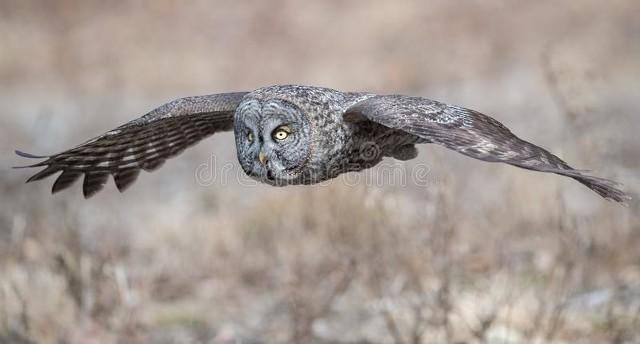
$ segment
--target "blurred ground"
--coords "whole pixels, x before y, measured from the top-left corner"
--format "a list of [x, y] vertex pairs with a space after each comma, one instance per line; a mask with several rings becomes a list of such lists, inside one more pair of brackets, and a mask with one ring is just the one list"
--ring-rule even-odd
[[[263, 1], [117, 1], [2, 1], [0, 8], [0, 342], [77, 343], [232, 343], [310, 342], [325, 343], [591, 343], [640, 341], [640, 214], [639, 210], [640, 112], [640, 4], [635, 0], [602, 2], [597, 0], [547, 1]], [[551, 149], [578, 168], [592, 168], [597, 175], [622, 181], [635, 199], [625, 208], [602, 200], [573, 180], [475, 161], [437, 147], [422, 147], [418, 160], [391, 166], [409, 171], [418, 166], [428, 166], [427, 185], [403, 184], [392, 178], [383, 184], [339, 180], [316, 187], [273, 188], [229, 180], [195, 178], [198, 165], [207, 164], [220, 173], [224, 163], [236, 161], [230, 132], [206, 140], [152, 174], [145, 174], [122, 196], [112, 185], [87, 202], [78, 189], [49, 196], [51, 181], [24, 185], [31, 171], [9, 169], [25, 162], [12, 154], [15, 147], [36, 153], [53, 153], [83, 141], [142, 114], [162, 103], [181, 96], [250, 89], [277, 83], [301, 83], [342, 89], [420, 95], [465, 106], [493, 115], [522, 137]]]

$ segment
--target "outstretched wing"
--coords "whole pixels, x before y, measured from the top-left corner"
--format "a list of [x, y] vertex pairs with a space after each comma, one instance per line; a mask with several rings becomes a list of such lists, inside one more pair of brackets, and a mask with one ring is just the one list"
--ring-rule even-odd
[[47, 160], [31, 165], [18, 168], [47, 166], [27, 180], [27, 182], [43, 179], [62, 170], [52, 187], [52, 193], [65, 189], [84, 174], [83, 193], [86, 199], [102, 189], [109, 176], [113, 176], [117, 188], [122, 192], [136, 180], [140, 170], [151, 171], [160, 167], [166, 159], [180, 154], [183, 150], [215, 132], [232, 130], [233, 124], [233, 113], [246, 92], [218, 94], [181, 98], [161, 106], [141, 117], [131, 121], [69, 150], [49, 156], [38, 156], [16, 151], [19, 156], [30, 158], [42, 158]]
[[491, 162], [501, 162], [531, 170], [554, 173], [570, 177], [585, 185], [606, 199], [624, 203], [631, 198], [618, 188], [619, 184], [606, 179], [587, 175], [580, 171], [574, 169], [562, 160], [545, 149], [523, 140], [514, 135], [509, 129], [495, 119], [475, 111], [422, 98], [396, 95], [374, 96], [353, 105], [344, 114], [345, 120], [354, 122], [369, 120], [391, 128], [403, 130], [422, 139], [426, 142], [439, 144], [473, 158]]

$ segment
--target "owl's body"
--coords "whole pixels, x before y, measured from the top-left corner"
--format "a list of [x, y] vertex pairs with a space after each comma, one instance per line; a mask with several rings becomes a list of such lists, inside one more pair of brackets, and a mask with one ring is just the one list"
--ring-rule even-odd
[[[318, 87], [291, 85], [277, 85], [259, 89], [246, 95], [236, 110], [234, 117], [235, 124], [241, 123], [247, 107], [263, 105], [283, 101], [300, 110], [300, 121], [310, 122], [309, 135], [304, 137], [304, 144], [300, 147], [293, 147], [294, 150], [304, 152], [306, 161], [300, 164], [305, 167], [295, 169], [290, 178], [269, 178], [269, 175], [255, 174], [251, 172], [251, 168], [245, 168], [245, 172], [263, 182], [273, 185], [313, 184], [333, 178], [345, 172], [358, 171], [374, 166], [387, 156], [395, 156], [404, 160], [414, 157], [417, 152], [413, 144], [419, 142], [419, 138], [370, 121], [364, 125], [345, 121], [343, 115], [348, 108], [359, 102], [376, 95], [368, 93], [345, 93], [331, 89]], [[237, 151], [239, 160], [243, 161], [245, 151], [239, 143]], [[236, 131], [236, 139], [242, 139], [242, 133]], [[247, 161], [256, 161], [250, 153]], [[408, 151], [415, 154], [407, 155]]]
[[629, 199], [628, 195], [616, 188], [616, 184], [608, 180], [583, 174], [546, 150], [517, 137], [497, 120], [475, 111], [423, 98], [397, 95], [384, 96], [359, 92], [342, 92], [327, 88], [293, 85], [278, 85], [261, 88], [251, 92], [228, 93], [182, 98], [164, 105], [141, 117], [74, 148], [51, 156], [36, 156], [16, 151], [20, 156], [47, 160], [26, 167], [47, 166], [27, 181], [39, 180], [62, 170], [53, 186], [52, 192], [62, 190], [84, 175], [83, 192], [86, 198], [100, 190], [111, 174], [121, 192], [137, 179], [140, 170], [150, 171], [159, 167], [168, 158], [177, 155], [189, 146], [216, 132], [234, 130], [238, 160], [244, 171], [251, 177], [271, 185], [313, 184], [333, 178], [345, 172], [358, 171], [375, 166], [385, 157], [408, 160], [417, 156], [415, 144], [435, 143], [479, 160], [507, 163], [521, 168], [564, 175], [575, 179], [607, 199], [623, 202]]

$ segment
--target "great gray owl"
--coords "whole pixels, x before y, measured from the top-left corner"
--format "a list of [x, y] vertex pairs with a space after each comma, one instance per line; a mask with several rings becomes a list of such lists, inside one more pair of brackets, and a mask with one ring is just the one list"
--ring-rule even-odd
[[530, 170], [554, 173], [570, 177], [585, 185], [606, 199], [623, 202], [630, 198], [614, 182], [585, 174], [571, 167], [561, 159], [544, 149], [519, 138], [497, 120], [475, 111], [423, 98], [398, 95], [377, 95], [369, 93], [343, 92], [326, 88], [292, 85], [278, 85], [247, 92], [217, 94], [182, 98], [165, 104], [138, 118], [69, 150], [49, 156], [39, 156], [15, 151], [22, 157], [47, 159], [27, 167], [46, 167], [26, 181], [40, 180], [62, 170], [52, 187], [53, 193], [68, 187], [84, 174], [83, 194], [87, 198], [100, 191], [111, 174], [120, 192], [134, 182], [141, 170], [151, 171], [161, 166], [164, 161], [215, 132], [234, 130], [238, 160], [246, 174], [262, 182], [273, 185], [311, 184], [330, 179], [349, 171], [358, 171], [374, 166], [386, 156], [405, 161], [417, 156], [415, 144], [435, 143], [473, 158], [491, 162], [502, 162]]

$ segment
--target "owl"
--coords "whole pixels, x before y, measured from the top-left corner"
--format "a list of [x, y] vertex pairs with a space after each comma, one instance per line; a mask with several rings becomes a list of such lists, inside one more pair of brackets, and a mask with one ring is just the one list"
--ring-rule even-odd
[[28, 167], [45, 167], [26, 181], [36, 181], [60, 172], [52, 187], [53, 193], [66, 188], [83, 176], [82, 193], [86, 199], [101, 190], [111, 174], [119, 191], [123, 191], [135, 181], [141, 170], [150, 171], [157, 169], [169, 158], [176, 156], [188, 147], [215, 133], [233, 130], [239, 164], [247, 175], [261, 182], [275, 186], [313, 184], [331, 179], [345, 172], [360, 171], [376, 165], [385, 157], [409, 161], [417, 156], [416, 144], [437, 144], [470, 157], [489, 162], [500, 162], [530, 170], [553, 173], [573, 178], [606, 199], [623, 203], [631, 198], [615, 183], [574, 169], [557, 156], [542, 148], [519, 138], [500, 122], [476, 111], [423, 98], [399, 95], [379, 95], [363, 92], [343, 92], [327, 88], [295, 85], [275, 85], [248, 92], [227, 93], [181, 98], [163, 105], [142, 116], [75, 147], [54, 155], [41, 156], [15, 151], [20, 157], [45, 159]]

